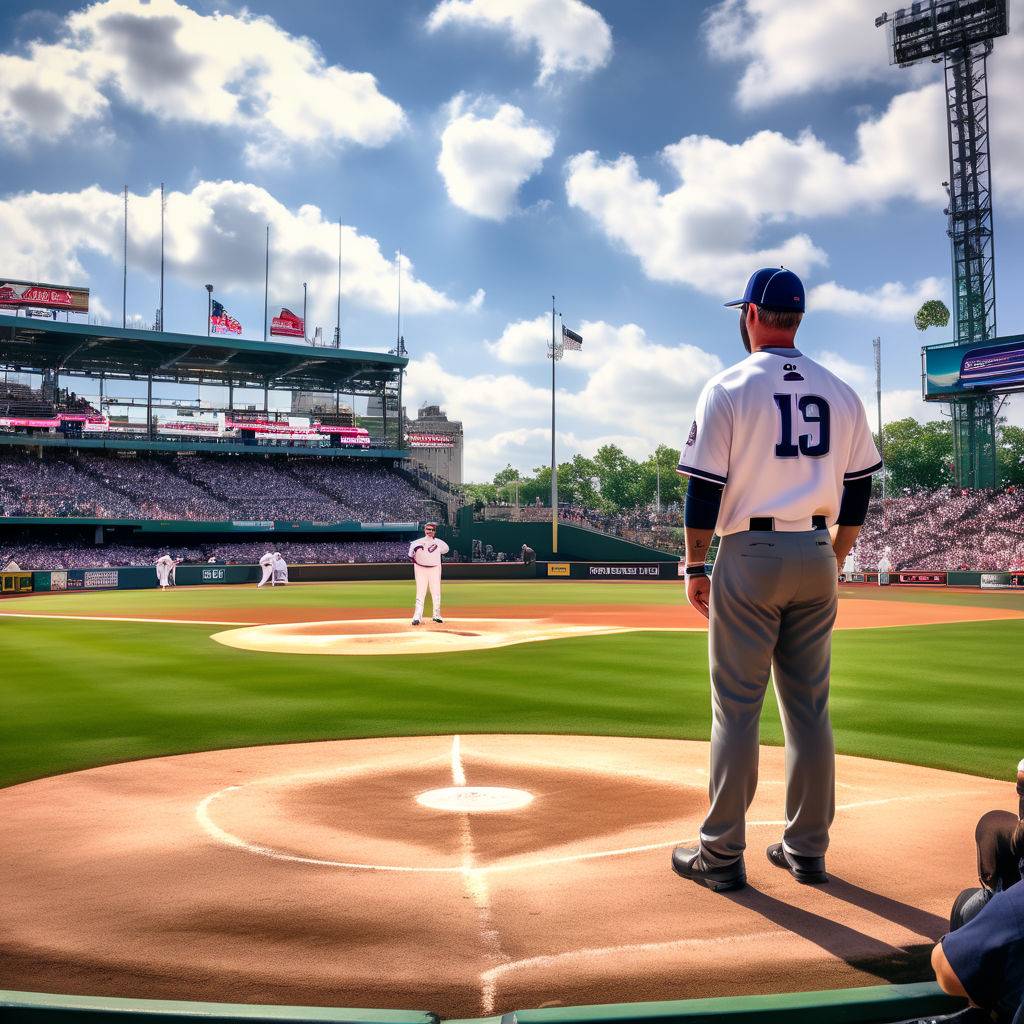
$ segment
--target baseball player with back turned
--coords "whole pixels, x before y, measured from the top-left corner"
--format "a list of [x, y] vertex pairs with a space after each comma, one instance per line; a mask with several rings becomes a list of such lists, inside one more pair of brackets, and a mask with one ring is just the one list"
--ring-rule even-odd
[[433, 622], [442, 623], [441, 612], [441, 557], [449, 552], [449, 546], [442, 540], [436, 537], [437, 524], [432, 522], [425, 525], [425, 536], [413, 541], [409, 548], [409, 557], [413, 562], [416, 587], [416, 600], [412, 626], [418, 626], [422, 618], [426, 592], [429, 586], [432, 602]]
[[[786, 745], [786, 822], [781, 842], [767, 847], [768, 860], [804, 883], [826, 882], [825, 857], [834, 810], [834, 751], [828, 704], [832, 631], [836, 614], [838, 569], [855, 542], [867, 510], [872, 475], [882, 466], [860, 399], [848, 385], [795, 348], [794, 339], [806, 306], [800, 278], [785, 269], [767, 268], [752, 275], [743, 298], [726, 304], [741, 307], [740, 332], [749, 357], [710, 379], [698, 399], [695, 419], [681, 454], [679, 472], [689, 477], [684, 511], [687, 600], [708, 619], [713, 712], [708, 813], [699, 832], [699, 846], [675, 848], [671, 860], [676, 873], [718, 892], [744, 886], [745, 815], [754, 797], [758, 778], [759, 718], [771, 672], [779, 701]], [[722, 539], [710, 578], [704, 562], [715, 531]]]

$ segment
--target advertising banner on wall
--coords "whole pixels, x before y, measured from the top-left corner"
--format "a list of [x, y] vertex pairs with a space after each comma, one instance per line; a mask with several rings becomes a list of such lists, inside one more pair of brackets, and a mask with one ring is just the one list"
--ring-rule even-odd
[[975, 393], [996, 392], [1006, 393], [1024, 390], [1024, 336], [1013, 336], [969, 344], [926, 347], [923, 351], [924, 369], [924, 398], [938, 399], [944, 396]]
[[409, 446], [414, 448], [419, 447], [449, 448], [454, 447], [454, 440], [452, 436], [444, 434], [433, 434], [417, 432], [410, 432], [406, 435]]
[[897, 583], [902, 585], [947, 586], [948, 576], [947, 572], [902, 572], [895, 575]]
[[0, 308], [14, 308], [31, 307], [80, 313], [89, 312], [89, 288], [21, 281], [0, 278]]

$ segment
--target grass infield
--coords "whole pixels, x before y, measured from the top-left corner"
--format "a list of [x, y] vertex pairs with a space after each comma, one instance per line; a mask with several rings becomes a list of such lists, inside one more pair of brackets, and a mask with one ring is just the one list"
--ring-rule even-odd
[[[705, 634], [644, 632], [527, 644], [477, 653], [369, 658], [264, 654], [226, 648], [210, 640], [212, 625], [1, 618], [0, 625], [0, 786], [116, 761], [236, 746], [356, 737], [486, 732], [563, 733], [705, 739], [709, 736], [710, 704]], [[1024, 751], [1024, 696], [1019, 661], [1024, 645], [1024, 620], [839, 631], [834, 638], [832, 714], [839, 752], [1010, 779]], [[358, 583], [277, 588], [185, 588], [167, 593], [147, 591], [41, 596], [0, 604], [2, 612], [125, 615], [171, 618], [183, 613], [230, 620], [232, 608], [311, 608], [311, 618], [328, 618], [327, 609], [378, 608], [405, 617], [411, 596], [409, 583]], [[682, 588], [672, 584], [550, 583], [448, 583], [445, 613], [458, 616], [460, 608], [519, 605], [527, 618], [533, 605], [679, 604]], [[1021, 608], [1023, 594], [884, 590], [864, 588], [848, 599], [931, 602]], [[764, 743], [781, 744], [782, 732], [773, 695], [769, 694], [761, 724]]]

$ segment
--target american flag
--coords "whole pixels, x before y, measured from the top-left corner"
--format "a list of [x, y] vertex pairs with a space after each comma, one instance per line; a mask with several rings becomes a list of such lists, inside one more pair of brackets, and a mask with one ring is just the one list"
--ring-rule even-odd
[[221, 303], [214, 300], [211, 307], [210, 322], [211, 333], [225, 333], [242, 334], [242, 326], [238, 320], [229, 315]]
[[583, 342], [582, 336], [562, 325], [562, 339], [564, 348], [577, 351], [581, 350]]

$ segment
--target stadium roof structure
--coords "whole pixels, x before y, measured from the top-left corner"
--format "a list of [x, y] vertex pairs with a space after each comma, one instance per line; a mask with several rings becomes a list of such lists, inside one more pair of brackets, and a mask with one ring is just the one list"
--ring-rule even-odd
[[384, 386], [395, 383], [409, 359], [389, 354], [284, 343], [210, 337], [34, 319], [0, 314], [0, 365], [17, 371], [38, 372], [50, 370], [66, 375], [120, 379], [149, 379], [166, 382], [282, 388], [313, 391], [379, 393]]

